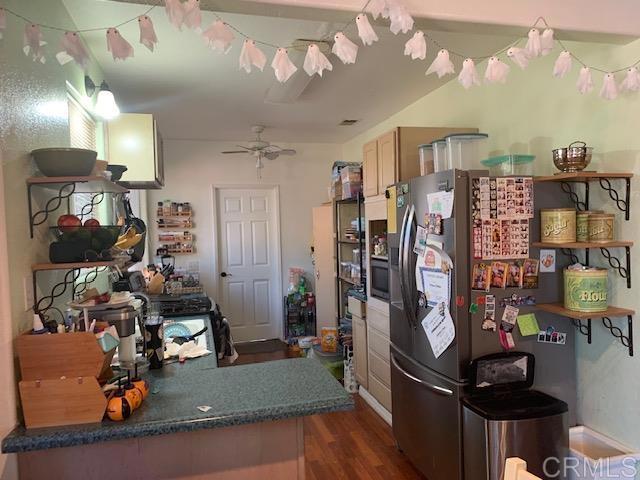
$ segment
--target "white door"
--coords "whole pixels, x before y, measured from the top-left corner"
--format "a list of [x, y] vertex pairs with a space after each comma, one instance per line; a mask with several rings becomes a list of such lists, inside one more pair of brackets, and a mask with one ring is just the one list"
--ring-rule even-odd
[[280, 328], [282, 315], [281, 283], [279, 259], [280, 247], [278, 217], [278, 197], [276, 188], [216, 188], [216, 203], [219, 262], [219, 295], [222, 311], [230, 322], [233, 337], [236, 342], [278, 338], [282, 337]]

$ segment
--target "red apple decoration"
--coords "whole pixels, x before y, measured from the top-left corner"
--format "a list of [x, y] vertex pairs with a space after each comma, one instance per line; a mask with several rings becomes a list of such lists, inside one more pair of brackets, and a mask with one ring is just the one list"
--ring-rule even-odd
[[100, 224], [98, 220], [93, 218], [90, 218], [85, 221], [83, 226], [92, 232], [98, 230], [100, 226]]
[[58, 218], [57, 224], [59, 228], [62, 232], [74, 232], [78, 230], [82, 225], [82, 223], [80, 219], [74, 215], [63, 215]]

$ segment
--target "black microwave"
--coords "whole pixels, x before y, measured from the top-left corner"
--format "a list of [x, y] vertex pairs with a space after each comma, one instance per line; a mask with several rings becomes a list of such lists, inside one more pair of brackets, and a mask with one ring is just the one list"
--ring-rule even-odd
[[370, 265], [370, 292], [371, 296], [385, 300], [389, 300], [389, 262], [385, 259], [372, 258]]

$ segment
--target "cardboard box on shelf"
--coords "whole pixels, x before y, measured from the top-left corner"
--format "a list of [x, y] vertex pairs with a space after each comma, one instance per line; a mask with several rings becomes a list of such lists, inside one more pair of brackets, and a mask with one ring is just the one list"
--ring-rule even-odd
[[362, 191], [362, 182], [346, 182], [342, 184], [342, 199], [346, 199], [357, 198]]

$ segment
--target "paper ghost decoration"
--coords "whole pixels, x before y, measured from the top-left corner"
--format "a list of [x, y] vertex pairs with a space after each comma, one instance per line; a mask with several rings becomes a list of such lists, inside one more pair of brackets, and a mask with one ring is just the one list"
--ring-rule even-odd
[[386, 0], [371, 0], [368, 6], [368, 10], [372, 15], [375, 21], [381, 16], [388, 19], [389, 15], [387, 7]]
[[183, 23], [188, 27], [197, 31], [200, 31], [201, 27], [202, 17], [200, 6], [200, 0], [187, 0], [182, 6], [184, 14], [184, 19]]
[[517, 65], [524, 70], [528, 66], [529, 62], [529, 56], [526, 50], [522, 48], [512, 47], [507, 50], [507, 56]]
[[278, 48], [274, 57], [272, 61], [271, 65], [274, 70], [276, 78], [280, 83], [284, 83], [297, 71], [297, 67], [292, 63], [285, 48]]
[[610, 73], [604, 74], [603, 83], [600, 92], [600, 97], [607, 100], [615, 100], [618, 95], [618, 89], [616, 83], [614, 74]]
[[579, 74], [578, 79], [576, 86], [577, 86], [578, 90], [581, 94], [585, 94], [591, 92], [593, 88], [593, 84], [591, 72], [589, 67], [582, 67]]
[[228, 26], [222, 20], [216, 20], [204, 31], [203, 36], [206, 42], [213, 50], [217, 50], [221, 53], [226, 53], [231, 49], [231, 44], [235, 38], [234, 34]]
[[4, 30], [6, 29], [6, 13], [5, 9], [1, 8], [0, 9], [0, 39], [4, 38], [3, 37]]
[[445, 74], [451, 74], [455, 73], [455, 69], [453, 64], [450, 60], [448, 50], [443, 49], [438, 52], [436, 57], [427, 70], [426, 75], [437, 73], [438, 78], [442, 78]]
[[544, 31], [541, 37], [541, 54], [544, 56], [548, 55], [553, 49], [555, 45], [554, 36], [554, 30], [547, 27]]
[[414, 33], [412, 38], [406, 42], [405, 47], [404, 53], [405, 57], [410, 55], [413, 60], [419, 59], [424, 60], [426, 56], [427, 47], [424, 32], [418, 31]]
[[247, 73], [251, 73], [253, 65], [262, 71], [263, 70], [267, 60], [264, 54], [256, 45], [254, 40], [249, 39], [245, 39], [243, 45], [240, 56], [239, 61], [240, 68], [245, 70]]
[[461, 85], [466, 89], [468, 89], [472, 86], [478, 86], [481, 84], [476, 68], [474, 61], [470, 58], [468, 58], [463, 61], [462, 68], [458, 76], [458, 80]]
[[414, 20], [402, 4], [395, 0], [387, 0], [387, 6], [390, 23], [390, 29], [392, 33], [397, 35], [401, 31], [405, 34], [412, 30], [414, 25]]
[[310, 76], [317, 74], [322, 78], [324, 70], [332, 71], [333, 67], [331, 63], [316, 44], [310, 44], [308, 48], [303, 67], [306, 73]]
[[140, 31], [140, 43], [147, 47], [151, 51], [153, 52], [155, 46], [158, 42], [157, 36], [152, 22], [149, 16], [143, 15], [138, 18], [139, 27]]
[[358, 46], [346, 37], [343, 32], [338, 32], [334, 37], [334, 44], [332, 48], [332, 52], [345, 64], [352, 64], [356, 62], [358, 50]]
[[123, 38], [117, 29], [112, 27], [112, 28], [107, 29], [106, 34], [108, 51], [112, 54], [114, 61], [119, 59], [123, 60], [134, 56], [133, 48], [129, 42]]
[[365, 46], [368, 46], [379, 40], [378, 35], [376, 34], [369, 21], [366, 13], [362, 13], [356, 16], [356, 23], [358, 31], [358, 34], [362, 41]]
[[572, 59], [570, 51], [562, 51], [558, 57], [554, 65], [553, 74], [556, 78], [562, 78], [571, 70], [572, 66]]
[[542, 51], [541, 38], [538, 29], [532, 27], [528, 34], [528, 40], [526, 44], [525, 48], [530, 58], [535, 58], [540, 56]]
[[620, 90], [623, 92], [636, 92], [640, 90], [640, 73], [636, 67], [632, 67], [627, 70], [625, 78], [620, 85]]
[[510, 66], [503, 62], [497, 57], [490, 57], [488, 61], [487, 67], [485, 73], [485, 80], [489, 83], [506, 83], [507, 76], [510, 70]]
[[80, 35], [76, 32], [65, 32], [62, 37], [61, 42], [61, 46], [62, 50], [56, 54], [56, 57], [61, 66], [71, 61], [75, 61], [78, 65], [84, 69], [89, 59], [89, 55], [81, 40]]
[[185, 11], [181, 0], [165, 0], [165, 10], [171, 24], [175, 27], [181, 30], [183, 24], [185, 19]]
[[41, 63], [45, 63], [44, 51], [43, 47], [47, 43], [43, 41], [43, 37], [39, 25], [30, 23], [25, 24], [24, 37], [24, 45], [23, 50], [26, 56], [31, 57], [33, 61], [37, 61]]

